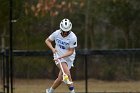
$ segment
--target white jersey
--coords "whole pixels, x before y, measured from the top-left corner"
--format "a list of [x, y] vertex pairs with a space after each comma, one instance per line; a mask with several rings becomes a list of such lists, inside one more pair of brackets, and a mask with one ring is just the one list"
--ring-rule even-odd
[[[56, 30], [56, 31], [52, 33], [49, 37], [50, 40], [55, 41], [55, 47], [58, 53], [58, 56], [62, 56], [63, 55], [67, 52], [69, 48], [73, 48], [77, 47], [77, 38], [75, 34], [71, 31], [69, 35], [66, 37], [62, 37], [61, 32], [60, 30]], [[63, 61], [68, 62], [67, 65], [68, 63], [69, 69], [73, 64], [73, 62], [75, 58], [76, 53], [75, 52], [75, 48], [73, 54], [67, 57], [63, 58], [62, 62]], [[55, 59], [55, 56], [54, 57]]]

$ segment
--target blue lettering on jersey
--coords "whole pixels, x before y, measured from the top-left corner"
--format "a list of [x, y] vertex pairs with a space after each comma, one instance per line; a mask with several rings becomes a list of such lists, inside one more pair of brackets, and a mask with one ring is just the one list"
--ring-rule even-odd
[[65, 49], [65, 47], [61, 45], [58, 46], [62, 49]]
[[66, 49], [66, 46], [70, 44], [62, 40], [57, 38], [56, 41], [61, 49]]

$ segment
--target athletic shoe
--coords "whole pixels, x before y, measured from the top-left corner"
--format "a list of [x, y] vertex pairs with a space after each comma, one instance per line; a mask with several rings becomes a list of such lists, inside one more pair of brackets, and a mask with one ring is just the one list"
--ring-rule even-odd
[[46, 89], [46, 93], [54, 93], [49, 90], [51, 89]]
[[73, 90], [71, 91], [69, 92], [71, 93], [75, 93], [75, 91]]

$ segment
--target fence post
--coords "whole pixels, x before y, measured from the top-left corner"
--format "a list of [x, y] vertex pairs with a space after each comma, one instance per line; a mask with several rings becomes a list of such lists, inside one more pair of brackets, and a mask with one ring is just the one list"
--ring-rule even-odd
[[9, 35], [10, 33], [9, 38], [9, 42], [10, 40], [9, 45], [9, 67], [8, 67], [10, 71], [9, 70], [10, 78], [10, 87], [11, 91], [9, 92], [13, 93], [13, 57], [12, 59], [13, 55], [13, 22], [15, 22], [13, 19], [13, 0], [9, 0]]
[[6, 61], [5, 69], [6, 75], [6, 82], [5, 87], [7, 91], [7, 93], [9, 93], [9, 50], [7, 48], [5, 53]]
[[88, 74], [87, 61], [87, 54], [85, 52], [85, 93], [88, 93]]
[[5, 93], [5, 87], [6, 89], [5, 83], [5, 79], [6, 78], [5, 74], [6, 76], [5, 71], [5, 65], [6, 67], [5, 62], [5, 58], [4, 51], [2, 51], [2, 71], [3, 69], [2, 74], [3, 86], [3, 92]]

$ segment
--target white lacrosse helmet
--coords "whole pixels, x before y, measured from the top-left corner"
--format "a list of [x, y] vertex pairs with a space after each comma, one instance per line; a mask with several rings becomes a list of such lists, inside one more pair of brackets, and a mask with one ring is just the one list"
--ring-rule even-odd
[[67, 18], [63, 19], [60, 23], [60, 29], [63, 31], [67, 32], [71, 30], [72, 28], [72, 24], [69, 19], [65, 19]]

